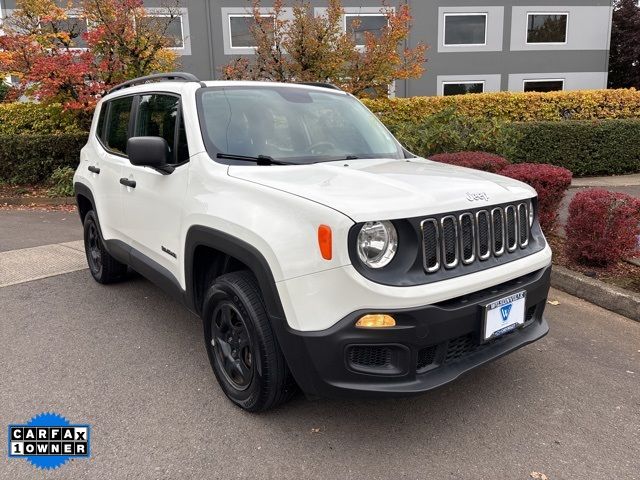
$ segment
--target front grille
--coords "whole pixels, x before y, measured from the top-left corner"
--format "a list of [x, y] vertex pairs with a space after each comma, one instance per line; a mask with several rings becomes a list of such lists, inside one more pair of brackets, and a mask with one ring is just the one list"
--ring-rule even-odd
[[349, 348], [348, 353], [349, 362], [354, 366], [370, 368], [381, 368], [390, 367], [392, 360], [392, 354], [391, 349], [387, 346], [353, 346]]
[[468, 265], [494, 257], [499, 257], [507, 253], [515, 253], [519, 248], [524, 249], [529, 243], [530, 230], [529, 225], [529, 207], [526, 202], [477, 211], [475, 215], [471, 212], [464, 212], [456, 216], [447, 215], [439, 219], [429, 218], [421, 222], [423, 242], [423, 269], [430, 275], [443, 269], [450, 270], [462, 265]]

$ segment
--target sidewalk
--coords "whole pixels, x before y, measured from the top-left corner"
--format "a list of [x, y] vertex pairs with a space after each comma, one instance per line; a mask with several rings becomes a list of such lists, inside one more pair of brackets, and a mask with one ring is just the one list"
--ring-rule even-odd
[[598, 187], [613, 189], [621, 187], [640, 187], [640, 174], [633, 174], [629, 175], [612, 176], [600, 177], [592, 177], [574, 178], [570, 188]]

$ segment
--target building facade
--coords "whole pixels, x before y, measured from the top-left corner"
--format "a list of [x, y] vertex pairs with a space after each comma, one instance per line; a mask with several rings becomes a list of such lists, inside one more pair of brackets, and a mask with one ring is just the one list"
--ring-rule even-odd
[[[392, 0], [389, 5], [409, 4], [414, 19], [408, 46], [413, 48], [419, 41], [428, 44], [426, 71], [422, 78], [395, 82], [393, 93], [398, 96], [431, 95], [449, 95], [472, 92], [577, 90], [606, 88], [612, 8], [611, 0], [563, 0], [558, 4], [545, 0], [501, 1], [481, 0]], [[237, 57], [254, 54], [248, 24], [251, 20], [249, 0], [182, 0], [181, 16], [171, 26], [172, 44], [181, 57], [182, 69], [193, 73], [202, 79], [218, 78], [221, 67]], [[375, 31], [385, 24], [385, 17], [380, 14], [381, 0], [343, 0], [345, 11], [344, 25], [358, 38], [363, 38], [363, 31]], [[144, 0], [151, 14], [163, 15], [162, 0]], [[0, 0], [0, 15], [7, 15], [15, 6], [15, 0]], [[326, 1], [311, 0], [315, 13], [320, 14], [326, 6]], [[271, 2], [263, 1], [264, 15], [268, 15]], [[74, 28], [87, 29], [80, 18]], [[351, 23], [357, 17], [357, 29], [352, 28]]]

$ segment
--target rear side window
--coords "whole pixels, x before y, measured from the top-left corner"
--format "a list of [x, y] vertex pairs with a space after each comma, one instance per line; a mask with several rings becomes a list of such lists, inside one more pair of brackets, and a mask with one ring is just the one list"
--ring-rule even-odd
[[99, 139], [104, 143], [105, 141], [105, 125], [106, 117], [108, 109], [108, 103], [104, 103], [101, 107], [97, 126], [96, 133]]
[[135, 132], [135, 136], [155, 136], [164, 138], [167, 142], [174, 159], [174, 163], [181, 163], [187, 160], [189, 156], [186, 141], [186, 137], [184, 127], [184, 123], [181, 117], [180, 106], [180, 98], [172, 95], [158, 94], [141, 95], [137, 113]]
[[133, 97], [124, 97], [113, 100], [109, 102], [109, 112], [105, 137], [104, 142], [107, 148], [118, 154], [126, 154], [126, 146], [128, 138], [129, 125], [131, 114], [131, 109], [133, 101]]

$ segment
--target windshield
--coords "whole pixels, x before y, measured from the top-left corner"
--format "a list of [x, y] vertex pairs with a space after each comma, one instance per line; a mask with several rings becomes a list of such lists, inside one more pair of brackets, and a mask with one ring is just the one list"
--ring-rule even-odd
[[256, 87], [230, 86], [201, 89], [198, 93], [198, 105], [202, 134], [209, 153], [214, 159], [218, 153], [251, 157], [265, 156], [292, 163], [306, 163], [357, 158], [403, 158], [402, 148], [376, 117], [353, 97], [337, 92], [278, 86], [264, 86]]

